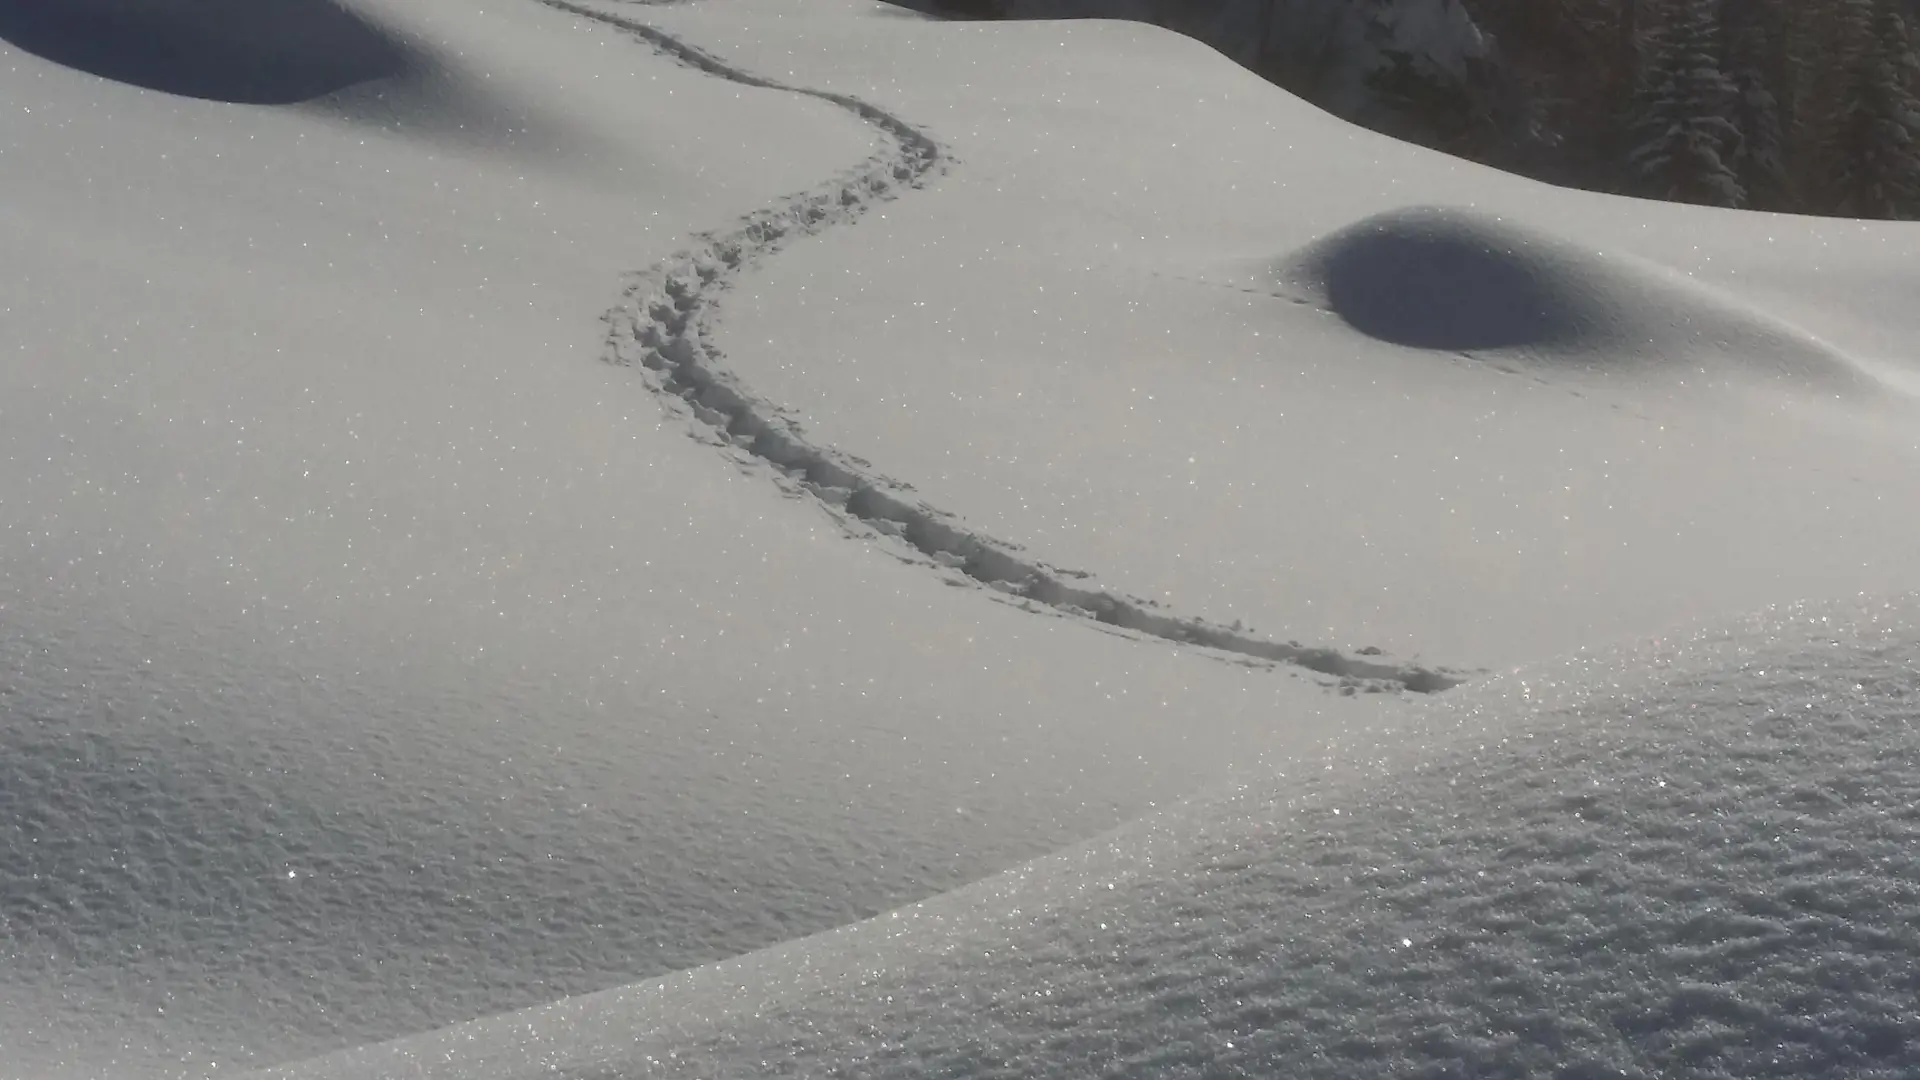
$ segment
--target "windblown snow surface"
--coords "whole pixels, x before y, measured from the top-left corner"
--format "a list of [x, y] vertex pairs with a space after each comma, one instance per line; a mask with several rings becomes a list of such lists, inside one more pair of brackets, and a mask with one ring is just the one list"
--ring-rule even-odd
[[1383, 729], [1355, 729], [1261, 780], [1155, 815], [1079, 848], [855, 927], [667, 979], [296, 1067], [273, 1075], [309, 1080], [373, 1077], [1038, 1076], [1393, 1078], [1398, 1077], [1899, 1077], [1920, 1066], [1920, 884], [1912, 873], [1920, 810], [1920, 606], [1904, 601], [1801, 608], [1533, 668], [1398, 717]]
[[[1913, 1071], [1911, 609], [1862, 600], [1920, 590], [1914, 227], [1722, 213], [1557, 191], [1390, 141], [1322, 115], [1186, 38], [1122, 22], [948, 24], [864, 0], [0, 2], [0, 1076], [219, 1077], [261, 1067], [306, 1076], [949, 1075], [1910, 1075]], [[1671, 632], [1769, 608], [1734, 631]]]

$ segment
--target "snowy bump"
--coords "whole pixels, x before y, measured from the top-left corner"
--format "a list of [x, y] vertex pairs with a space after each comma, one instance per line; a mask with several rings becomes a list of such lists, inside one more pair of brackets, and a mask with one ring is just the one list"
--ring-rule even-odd
[[0, 2], [0, 40], [54, 62], [112, 80], [176, 95], [246, 104], [291, 104], [331, 94], [359, 84], [412, 74], [425, 60], [400, 39], [331, 0], [61, 0], [57, 3], [7, 0]]
[[1598, 251], [1476, 209], [1423, 206], [1382, 213], [1337, 230], [1274, 263], [1270, 273], [1277, 288], [1329, 310], [1360, 334], [1391, 344], [1422, 350], [1504, 356], [1563, 373], [1730, 376], [1743, 374], [1779, 378], [1824, 391], [1866, 395], [1882, 388], [1854, 362], [1822, 340], [1661, 266], [1629, 256]]

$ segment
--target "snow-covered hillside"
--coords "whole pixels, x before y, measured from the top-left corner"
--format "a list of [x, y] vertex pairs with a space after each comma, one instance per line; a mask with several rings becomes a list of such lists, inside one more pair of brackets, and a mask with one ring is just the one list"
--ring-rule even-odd
[[1920, 840], [1919, 607], [1906, 601], [1797, 608], [1618, 651], [1591, 652], [1472, 688], [1396, 718], [1384, 730], [1354, 731], [1268, 777], [1146, 819], [1077, 849], [855, 927], [670, 978], [274, 1072], [287, 1080], [462, 1077], [942, 1076], [1509, 1077], [1897, 1077], [1914, 1070], [1920, 888], [1908, 871]]
[[[0, 875], [0, 1072], [25, 1078], [207, 1076], [272, 1065], [315, 1076], [1266, 1071], [1382, 1076], [1444, 1061], [1674, 1071], [1700, 1046], [1735, 1075], [1900, 1075], [1917, 988], [1899, 981], [1906, 904], [1881, 860], [1906, 852], [1908, 609], [1863, 602], [1595, 659], [1555, 656], [1800, 599], [1918, 591], [1914, 227], [1715, 213], [1544, 188], [1348, 127], [1174, 33], [1117, 21], [944, 24], [865, 0], [276, 1], [0, 8]], [[1751, 942], [1664, 889], [1794, 888], [1846, 871], [1852, 893]], [[1805, 808], [1806, 839], [1700, 862], [1688, 814], [1767, 824], [1780, 800]], [[1352, 977], [1404, 961], [1388, 930], [1447, 957], [1506, 955], [1484, 928], [1539, 916], [1574, 935], [1528, 938], [1509, 970], [1429, 961], [1406, 980]], [[1553, 794], [1593, 781], [1623, 792], [1664, 778], [1681, 786], [1610, 818], [1606, 835], [1653, 837], [1608, 849]], [[1762, 1062], [1738, 1039], [1790, 1018], [1811, 1050]], [[1288, 851], [1378, 868], [1318, 888]], [[1645, 949], [1672, 937], [1701, 955], [1659, 968]]]

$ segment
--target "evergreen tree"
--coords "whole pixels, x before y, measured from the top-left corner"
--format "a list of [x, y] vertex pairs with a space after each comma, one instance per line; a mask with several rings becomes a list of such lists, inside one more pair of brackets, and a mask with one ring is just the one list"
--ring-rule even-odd
[[1608, 158], [1627, 162], [1631, 181], [1638, 181], [1632, 175], [1632, 156], [1639, 137], [1637, 111], [1642, 103], [1637, 92], [1645, 75], [1646, 24], [1642, 16], [1643, 0], [1618, 0], [1616, 20], [1612, 28], [1616, 51], [1610, 55], [1611, 64], [1604, 53], [1601, 64], [1611, 75], [1599, 81], [1599, 87], [1604, 93], [1604, 113], [1599, 121], [1604, 127], [1604, 144]]
[[1872, 218], [1910, 217], [1920, 213], [1920, 146], [1916, 146], [1916, 130], [1920, 128], [1920, 105], [1914, 94], [1916, 59], [1913, 41], [1901, 12], [1902, 0], [1845, 0], [1841, 54], [1837, 59], [1845, 76], [1832, 127], [1831, 163], [1836, 211], [1847, 215]]
[[1361, 0], [1351, 8], [1362, 41], [1376, 53], [1364, 81], [1373, 103], [1391, 117], [1385, 128], [1441, 148], [1463, 150], [1477, 137], [1486, 138], [1496, 129], [1499, 100], [1496, 66], [1486, 57], [1487, 38], [1457, 0]]
[[1751, 204], [1771, 209], [1786, 209], [1790, 203], [1783, 112], [1776, 88], [1787, 84], [1783, 19], [1777, 0], [1737, 0], [1723, 7], [1724, 71], [1732, 88], [1730, 117], [1740, 136], [1729, 161]]
[[1733, 207], [1745, 205], [1747, 195], [1728, 158], [1740, 143], [1740, 133], [1729, 117], [1736, 97], [1734, 86], [1720, 69], [1717, 0], [1672, 0], [1668, 19], [1654, 40], [1651, 67], [1644, 79], [1636, 108], [1629, 164], [1646, 193], [1660, 198]]

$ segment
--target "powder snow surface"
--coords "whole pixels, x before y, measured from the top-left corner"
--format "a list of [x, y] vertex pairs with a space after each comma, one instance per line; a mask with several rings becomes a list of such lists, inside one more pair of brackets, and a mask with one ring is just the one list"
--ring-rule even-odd
[[913, 1076], [1579, 1077], [1902, 1077], [1920, 1066], [1920, 885], [1910, 873], [1920, 829], [1920, 609], [1907, 601], [1793, 610], [1616, 652], [1587, 654], [1460, 692], [1381, 731], [1359, 731], [1259, 782], [1146, 819], [1083, 848], [847, 930], [665, 980], [277, 1073], [304, 1080], [374, 1077]]
[[1920, 590], [1914, 227], [1714, 212], [1555, 190], [1392, 142], [1321, 115], [1189, 39], [1121, 22], [945, 24], [863, 0], [147, 1], [0, 2], [0, 1074], [34, 1080], [207, 1076], [277, 1066], [305, 1076], [956, 1075], [1910, 1076], [1916, 1069], [1911, 608], [1871, 604], [1790, 610], [1727, 632], [1668, 632], [1800, 600]]

